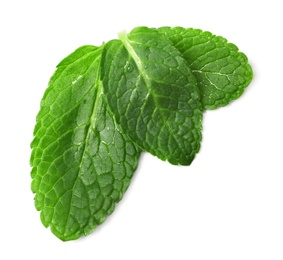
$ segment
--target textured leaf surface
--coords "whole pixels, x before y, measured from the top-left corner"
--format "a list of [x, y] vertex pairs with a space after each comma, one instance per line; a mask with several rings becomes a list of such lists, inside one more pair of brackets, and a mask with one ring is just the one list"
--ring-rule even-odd
[[98, 224], [102, 223], [107, 215], [111, 214], [114, 209], [115, 203], [121, 199], [129, 184], [132, 176], [137, 166], [140, 151], [117, 127], [102, 94], [102, 88], [100, 80], [100, 64], [102, 48], [91, 46], [84, 46], [77, 50], [61, 62], [51, 80], [42, 100], [41, 107], [37, 117], [37, 121], [34, 132], [34, 139], [31, 145], [33, 150], [31, 158], [32, 172], [32, 189], [35, 194], [35, 207], [41, 211], [41, 220], [46, 227], [50, 226], [53, 233], [62, 240], [71, 240], [90, 233]]
[[192, 71], [197, 80], [199, 89], [200, 89], [202, 95], [201, 99], [204, 109], [215, 109], [227, 105], [232, 100], [239, 98], [251, 81], [253, 74], [247, 58], [243, 53], [239, 52], [237, 47], [222, 37], [213, 35], [209, 32], [204, 32], [200, 30], [191, 28], [187, 29], [179, 27], [172, 28], [168, 27], [163, 27], [158, 29], [158, 31], [166, 36], [180, 52], [189, 64]]
[[143, 27], [135, 28], [130, 34], [120, 34], [120, 40], [111, 41], [105, 45], [102, 61], [102, 78], [106, 96], [110, 107], [114, 114], [117, 122], [122, 128], [140, 147], [163, 160], [168, 160], [171, 164], [189, 165], [200, 148], [202, 109], [199, 91], [194, 77], [186, 62], [169, 40], [155, 30]]

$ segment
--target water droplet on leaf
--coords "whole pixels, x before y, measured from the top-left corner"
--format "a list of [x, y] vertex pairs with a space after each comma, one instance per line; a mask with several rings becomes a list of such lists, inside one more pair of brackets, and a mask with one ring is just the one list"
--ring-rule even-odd
[[132, 72], [134, 68], [133, 67], [131, 64], [130, 65], [128, 61], [124, 67], [125, 71], [128, 72]]

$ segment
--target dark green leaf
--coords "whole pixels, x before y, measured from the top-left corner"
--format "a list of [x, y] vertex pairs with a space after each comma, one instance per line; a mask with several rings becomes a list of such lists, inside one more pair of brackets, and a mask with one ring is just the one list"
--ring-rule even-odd
[[115, 116], [117, 123], [121, 125], [123, 130], [138, 146], [163, 160], [167, 160], [173, 164], [189, 165], [200, 148], [201, 132], [202, 108], [200, 101], [200, 96], [195, 79], [185, 60], [180, 55], [178, 51], [169, 40], [155, 30], [143, 27], [135, 28], [128, 36], [124, 33], [120, 35], [120, 40], [111, 41], [105, 45], [102, 61], [102, 79], [108, 103]]

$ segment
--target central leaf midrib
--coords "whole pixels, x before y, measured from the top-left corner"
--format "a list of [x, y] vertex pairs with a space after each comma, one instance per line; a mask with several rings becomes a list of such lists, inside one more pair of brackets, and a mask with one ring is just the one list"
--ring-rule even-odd
[[158, 110], [166, 127], [175, 141], [181, 149], [185, 155], [186, 151], [182, 146], [177, 140], [172, 130], [168, 124], [162, 111], [156, 99], [155, 95], [151, 93], [154, 92], [151, 87], [152, 86], [151, 81], [147, 74], [145, 73], [145, 69], [141, 60], [133, 48], [130, 44], [130, 40], [128, 38], [126, 33], [124, 32], [123, 32], [119, 34], [119, 38], [124, 46], [127, 50], [129, 54], [133, 59], [136, 64], [138, 69], [140, 73], [144, 79], [148, 92], [153, 98], [153, 99], [155, 106]]
[[[77, 182], [81, 175], [81, 170], [84, 160], [85, 155], [87, 152], [87, 144], [88, 144], [92, 129], [94, 128], [96, 121], [96, 114], [100, 100], [100, 97], [102, 93], [102, 83], [100, 80], [100, 70], [97, 70], [96, 80], [92, 86], [91, 88], [93, 88], [97, 85], [97, 90], [95, 96], [95, 101], [94, 101], [92, 113], [90, 117], [89, 124], [86, 135], [85, 141], [83, 144], [83, 150], [82, 155], [79, 166], [78, 167], [78, 174], [73, 186], [73, 188], [76, 186]], [[70, 202], [71, 200], [68, 216], [65, 227], [64, 233], [65, 235], [67, 225], [69, 220], [73, 197], [73, 191]], [[94, 62], [89, 66], [92, 67], [94, 63], [98, 62], [100, 65], [100, 57], [94, 60]], [[101, 53], [97, 55], [101, 56]]]

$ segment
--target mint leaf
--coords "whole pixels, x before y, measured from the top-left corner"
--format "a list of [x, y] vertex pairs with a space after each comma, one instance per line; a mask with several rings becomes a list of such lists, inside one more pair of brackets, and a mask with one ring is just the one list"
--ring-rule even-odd
[[200, 96], [195, 79], [187, 63], [168, 39], [155, 30], [144, 27], [134, 28], [130, 34], [120, 34], [120, 40], [114, 40], [107, 43], [102, 56], [102, 79], [106, 97], [117, 122], [123, 130], [138, 146], [163, 160], [167, 160], [173, 164], [189, 165], [200, 148], [201, 132], [202, 108], [200, 101]]
[[239, 97], [252, 79], [252, 70], [245, 55], [238, 51], [237, 47], [223, 38], [201, 30], [191, 29], [163, 27], [156, 29], [150, 29], [146, 27], [137, 27], [128, 34], [121, 33], [118, 40], [113, 40], [100, 47], [90, 46], [83, 46], [61, 61], [50, 81], [41, 103], [34, 132], [34, 138], [31, 144], [32, 190], [35, 194], [35, 205], [40, 214], [42, 223], [63, 241], [76, 239], [92, 232], [97, 225], [102, 223], [108, 215], [112, 213], [116, 204], [122, 197], [129, 185], [132, 176], [137, 167], [141, 150], [147, 151], [161, 159], [166, 160], [173, 164], [190, 165], [200, 148], [203, 109], [215, 109], [227, 105], [230, 101]]
[[121, 199], [129, 184], [134, 171], [137, 167], [140, 151], [117, 126], [104, 98], [100, 78], [100, 64], [102, 47], [83, 46], [62, 61], [50, 81], [41, 103], [34, 132], [34, 139], [31, 145], [32, 149], [31, 162], [32, 168], [32, 190], [35, 194], [35, 207], [41, 211], [41, 220], [46, 227], [50, 226], [52, 232], [62, 240], [71, 240], [90, 233], [98, 224], [102, 223], [107, 215], [111, 214], [114, 209], [115, 203]]
[[252, 80], [253, 74], [247, 58], [243, 53], [239, 52], [237, 47], [222, 37], [213, 35], [209, 32], [204, 32], [200, 30], [191, 28], [187, 29], [180, 27], [171, 28], [169, 27], [161, 27], [156, 30], [167, 37], [181, 53], [188, 63], [193, 73], [197, 80], [199, 88], [202, 94], [201, 101], [205, 109], [215, 109], [223, 106], [240, 97], [246, 88]]

